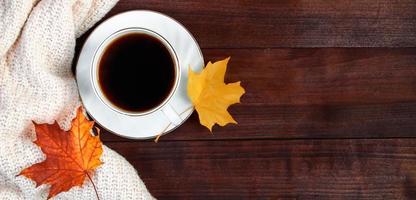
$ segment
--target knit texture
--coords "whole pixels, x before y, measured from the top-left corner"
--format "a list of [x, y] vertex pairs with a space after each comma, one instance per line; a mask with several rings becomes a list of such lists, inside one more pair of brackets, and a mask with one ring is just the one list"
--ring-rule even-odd
[[[46, 159], [39, 147], [34, 144], [35, 134], [31, 120], [41, 123], [51, 123], [56, 119], [63, 129], [69, 129], [71, 120], [75, 115], [75, 110], [80, 104], [77, 88], [71, 69], [75, 46], [76, 38], [84, 32], [105, 15], [115, 4], [117, 0], [0, 0], [0, 165], [0, 199], [46, 199], [49, 189], [49, 185], [42, 185], [36, 188], [35, 183], [31, 180], [22, 176], [15, 177], [21, 170]], [[97, 187], [101, 199], [152, 199], [144, 184], [139, 177], [135, 169], [122, 157], [104, 145], [104, 152], [101, 158], [104, 164], [95, 172], [93, 180]], [[82, 187], [75, 187], [67, 192], [60, 193], [54, 199], [96, 199], [95, 193], [91, 183], [87, 180]]]

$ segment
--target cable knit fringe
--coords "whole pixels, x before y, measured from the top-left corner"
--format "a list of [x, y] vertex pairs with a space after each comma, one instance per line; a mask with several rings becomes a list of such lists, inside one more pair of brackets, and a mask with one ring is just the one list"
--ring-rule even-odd
[[[31, 142], [35, 139], [34, 129], [31, 120], [41, 123], [51, 123], [56, 119], [63, 128], [68, 129], [76, 108], [80, 104], [76, 84], [71, 69], [75, 45], [75, 39], [105, 15], [115, 4], [117, 0], [0, 0], [0, 144], [0, 199], [46, 199], [49, 188], [46, 184], [36, 188], [34, 182], [22, 176], [15, 177], [21, 170], [44, 159], [44, 156], [38, 147]], [[144, 184], [139, 177], [135, 169], [122, 157], [105, 146], [102, 158], [104, 165], [97, 170], [93, 179], [98, 189], [101, 199], [152, 199]], [[70, 191], [59, 194], [55, 199], [96, 199], [91, 183], [86, 181], [83, 187], [74, 187]]]

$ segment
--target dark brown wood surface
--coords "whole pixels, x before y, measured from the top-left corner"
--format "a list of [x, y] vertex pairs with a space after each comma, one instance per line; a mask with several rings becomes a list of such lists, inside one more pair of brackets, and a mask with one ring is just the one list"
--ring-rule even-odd
[[194, 35], [203, 48], [249, 48], [256, 47], [260, 48], [275, 47], [414, 47], [416, 43], [416, 20], [416, 2], [412, 0], [334, 0], [330, 1], [326, 0], [198, 0], [121, 0], [109, 15], [116, 14], [120, 12], [135, 9], [143, 9], [154, 10], [168, 14], [184, 24]]
[[140, 143], [130, 142], [108, 143], [109, 147], [114, 149], [129, 160], [136, 167], [148, 188], [155, 196], [162, 199], [309, 199], [414, 199], [416, 192], [416, 141], [403, 139], [346, 140], [236, 140], [232, 142], [228, 140], [218, 141], [177, 141], [161, 142], [157, 144], [144, 142]]
[[[104, 132], [102, 138], [106, 145], [123, 155], [136, 168], [151, 192], [157, 199], [400, 199], [416, 199], [416, 0], [337, 0], [333, 1], [319, 0], [214, 0], [180, 1], [162, 0], [121, 0], [105, 18], [124, 11], [139, 9], [155, 10], [169, 15], [184, 24], [193, 34], [202, 48], [205, 61], [216, 60], [231, 56], [227, 78], [229, 82], [241, 80], [247, 92], [242, 99], [242, 104], [231, 106], [230, 111], [240, 124], [214, 128], [214, 135], [198, 124], [198, 116], [194, 113], [186, 123], [172, 133], [162, 137], [159, 143], [129, 140]], [[89, 32], [77, 41], [78, 51]]]

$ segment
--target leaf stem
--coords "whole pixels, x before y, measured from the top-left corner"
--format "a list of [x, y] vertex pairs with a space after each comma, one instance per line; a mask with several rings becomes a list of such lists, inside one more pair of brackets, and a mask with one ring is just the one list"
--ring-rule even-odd
[[162, 132], [158, 134], [154, 141], [156, 143], [157, 143], [162, 135], [168, 128], [172, 123], [170, 123], [161, 131]]
[[[157, 143], [162, 135], [168, 128], [172, 123], [170, 123], [162, 130], [164, 131], [160, 131], [162, 132], [158, 134], [154, 141], [156, 143]], [[192, 109], [194, 106], [192, 106], [188, 108], [184, 111], [179, 114], [179, 116], [180, 116], [186, 112]]]
[[192, 109], [194, 106], [190, 106], [190, 107], [186, 109], [186, 110], [179, 114], [180, 116], [186, 112]]
[[91, 177], [88, 172], [85, 172], [87, 176], [92, 184], [97, 198], [97, 200], [100, 200], [97, 189]]

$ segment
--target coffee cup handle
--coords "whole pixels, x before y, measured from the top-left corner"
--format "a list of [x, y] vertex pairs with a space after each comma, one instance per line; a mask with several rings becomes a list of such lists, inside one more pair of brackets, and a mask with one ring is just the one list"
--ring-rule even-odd
[[182, 121], [182, 118], [180, 116], [175, 110], [168, 102], [161, 110], [163, 113], [173, 125], [177, 126], [178, 124], [179, 126]]

